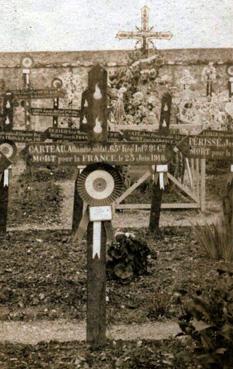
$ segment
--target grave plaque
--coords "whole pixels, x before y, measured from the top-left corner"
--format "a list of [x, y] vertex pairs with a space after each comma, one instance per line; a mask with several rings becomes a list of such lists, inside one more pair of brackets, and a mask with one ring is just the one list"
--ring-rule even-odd
[[78, 142], [87, 141], [87, 136], [84, 132], [80, 132], [78, 129], [70, 128], [63, 128], [49, 127], [44, 133], [45, 136], [50, 139], [57, 141], [57, 140], [66, 141], [71, 141], [69, 142], [76, 141]]
[[32, 115], [47, 116], [55, 116], [60, 117], [58, 116], [65, 117], [71, 117], [78, 118], [80, 115], [80, 110], [76, 109], [71, 109], [45, 108], [32, 108], [31, 107], [30, 112]]
[[0, 132], [0, 142], [5, 142], [3, 141], [10, 140], [16, 142], [22, 142], [27, 143], [35, 141], [42, 141], [45, 134], [42, 132], [30, 131], [16, 130], [13, 130], [5, 132]]
[[171, 149], [168, 145], [163, 143], [159, 144], [155, 144], [152, 142], [148, 142], [143, 144], [135, 142], [114, 142], [116, 143], [90, 145], [86, 143], [78, 143], [80, 144], [70, 143], [59, 144], [53, 143], [31, 143], [25, 150], [26, 155], [28, 155], [29, 163], [41, 166], [50, 164], [59, 165], [70, 166], [87, 165], [92, 163], [105, 162], [116, 164], [126, 165], [130, 164], [137, 165], [148, 165], [158, 163], [160, 164], [168, 162], [173, 154]]
[[37, 90], [29, 88], [30, 89], [13, 90], [12, 92], [17, 99], [25, 99], [29, 98], [34, 99], [49, 99], [57, 97], [65, 97], [65, 90], [61, 89], [50, 88], [42, 89], [37, 89]]
[[233, 155], [233, 137], [229, 136], [225, 136], [220, 134], [217, 136], [208, 136], [204, 135], [192, 136], [188, 136], [181, 141], [183, 142], [177, 145], [181, 151], [186, 157], [191, 158], [201, 158], [211, 160], [223, 160], [232, 161]]
[[213, 137], [232, 137], [233, 139], [233, 131], [231, 132], [232, 131], [227, 131], [213, 130], [207, 129], [200, 132], [201, 133], [197, 136], [202, 137], [202, 136]]

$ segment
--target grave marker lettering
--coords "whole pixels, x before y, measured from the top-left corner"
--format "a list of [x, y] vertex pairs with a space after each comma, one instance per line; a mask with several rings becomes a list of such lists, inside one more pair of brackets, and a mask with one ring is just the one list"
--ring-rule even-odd
[[115, 143], [103, 144], [99, 143], [91, 146], [86, 143], [66, 143], [62, 144], [50, 143], [30, 143], [25, 150], [31, 164], [41, 166], [50, 164], [71, 166], [86, 165], [96, 162], [107, 162], [113, 164], [118, 164], [127, 165], [131, 164], [138, 165], [152, 165], [156, 163], [167, 163], [172, 155], [172, 151], [165, 143], [155, 144], [152, 142], [141, 143], [133, 142], [113, 142]]
[[[76, 117], [76, 118], [80, 117], [80, 110], [76, 109], [64, 109], [58, 108], [58, 105], [57, 105], [53, 107], [55, 108], [32, 108], [30, 109], [30, 113], [33, 115], [45, 116], [49, 116], [60, 117], [58, 116], [65, 117]], [[57, 103], [58, 98], [55, 98], [54, 101], [55, 102]], [[52, 125], [55, 127], [56, 127], [56, 125]]]

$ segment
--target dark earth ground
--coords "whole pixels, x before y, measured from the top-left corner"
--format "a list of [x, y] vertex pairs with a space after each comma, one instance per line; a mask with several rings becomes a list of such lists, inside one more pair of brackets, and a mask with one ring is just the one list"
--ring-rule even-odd
[[97, 351], [93, 351], [84, 343], [71, 342], [60, 344], [56, 342], [45, 343], [41, 343], [35, 346], [29, 345], [22, 345], [0, 344], [0, 359], [1, 369], [38, 369], [42, 368], [51, 369], [76, 369], [80, 368], [87, 369], [91, 368], [96, 369], [162, 369], [172, 368], [174, 369], [185, 368], [199, 368], [190, 353], [185, 347], [185, 344], [179, 341], [173, 342], [169, 340], [163, 342], [147, 341], [128, 342], [118, 341], [108, 342], [105, 348]]
[[[68, 231], [31, 231], [24, 232], [9, 232], [0, 238], [0, 320], [5, 321], [51, 320], [60, 319], [85, 319], [86, 304], [86, 243], [74, 244]], [[151, 250], [147, 275], [136, 278], [129, 285], [113, 281], [107, 282], [107, 317], [108, 325], [124, 323], [128, 324], [172, 320], [177, 320], [181, 312], [180, 295], [184, 290], [191, 294], [198, 289], [204, 289], [214, 284], [218, 279], [217, 268], [226, 263], [208, 259], [196, 241], [190, 228], [171, 228], [167, 227], [162, 230], [162, 239], [155, 240], [145, 229], [134, 229], [135, 234], [146, 240]], [[190, 345], [178, 338], [168, 341], [155, 342], [145, 341], [128, 342], [118, 341], [109, 343], [105, 350], [93, 352], [83, 343], [72, 342], [68, 343], [41, 343], [35, 346], [5, 343], [0, 345], [0, 368], [52, 368], [109, 368], [130, 369], [143, 368], [147, 369], [162, 368], [197, 368], [189, 351]], [[14, 185], [14, 189], [11, 193], [9, 220], [12, 225], [45, 222], [52, 224], [59, 222], [62, 194], [57, 183], [57, 178], [38, 181], [23, 176]], [[213, 181], [211, 176], [210, 196], [220, 194], [225, 184], [226, 176], [219, 176], [219, 181]]]
[[[78, 245], [72, 242], [68, 232], [46, 231], [32, 231], [30, 232], [9, 232], [6, 236], [1, 238], [0, 263], [0, 281], [1, 285], [0, 296], [0, 319], [4, 320], [51, 319], [63, 318], [72, 319], [84, 319], [86, 308], [86, 245], [85, 240]], [[107, 290], [108, 301], [107, 305], [108, 323], [139, 323], [177, 317], [180, 311], [180, 305], [177, 301], [179, 296], [179, 290], [186, 289], [191, 293], [202, 286], [211, 284], [217, 276], [216, 269], [220, 263], [206, 258], [195, 240], [189, 228], [165, 228], [163, 232], [163, 239], [155, 241], [145, 230], [135, 230], [135, 234], [146, 239], [151, 251], [147, 275], [138, 277], [129, 284], [122, 284], [118, 282], [108, 281]]]

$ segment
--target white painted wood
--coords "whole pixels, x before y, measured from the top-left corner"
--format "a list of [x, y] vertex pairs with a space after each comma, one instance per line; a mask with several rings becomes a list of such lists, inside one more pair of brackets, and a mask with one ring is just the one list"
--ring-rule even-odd
[[186, 186], [182, 185], [174, 176], [169, 173], [168, 174], [167, 173], [168, 177], [168, 178], [172, 180], [176, 185], [179, 188], [185, 193], [192, 199], [196, 202], [198, 202], [198, 200], [195, 194], [189, 190]]
[[4, 176], [3, 185], [4, 187], [8, 187], [9, 185], [9, 169], [5, 169], [4, 172]]
[[168, 165], [167, 164], [165, 165], [156, 165], [156, 171], [157, 173], [161, 172], [165, 173], [163, 172], [168, 172]]
[[194, 185], [193, 184], [193, 180], [192, 173], [190, 168], [189, 159], [187, 158], [185, 158], [186, 165], [189, 179], [191, 188], [193, 189]]
[[200, 203], [201, 211], [205, 211], [206, 207], [205, 201], [206, 195], [206, 159], [201, 159], [201, 176], [200, 180], [201, 184], [200, 193]]
[[159, 181], [160, 189], [163, 190], [165, 189], [164, 182], [164, 174], [165, 173], [161, 172], [159, 174]]
[[95, 222], [104, 221], [108, 221], [112, 220], [112, 207], [110, 206], [93, 206], [89, 207], [89, 217], [90, 221]]
[[[190, 197], [194, 202], [188, 203], [174, 203], [162, 204], [162, 209], [196, 209], [200, 208], [200, 191], [199, 191], [201, 179], [199, 171], [200, 170], [199, 163], [200, 159], [197, 159], [196, 166], [197, 164], [196, 174], [193, 173], [192, 178], [197, 177], [197, 186], [196, 193], [192, 191], [186, 186], [181, 183], [173, 176], [169, 172], [167, 173], [168, 177], [177, 187], [181, 189], [182, 192]], [[150, 209], [151, 205], [149, 204], [120, 204], [126, 198], [138, 187], [147, 179], [152, 176], [152, 172], [148, 169], [143, 176], [139, 178], [137, 182], [130, 187], [117, 199], [113, 205], [113, 210], [115, 213], [115, 209], [120, 209], [124, 210], [125, 209], [129, 210], [142, 209]], [[205, 182], [205, 175], [203, 180]], [[152, 168], [153, 170], [153, 165]]]
[[[161, 206], [162, 209], [196, 209], [200, 208], [200, 205], [199, 204], [195, 202], [196, 203], [163, 203]], [[151, 204], [119, 204], [117, 205], [116, 205], [115, 209], [124, 210], [148, 210], [151, 208]]]
[[97, 221], [99, 222], [93, 222], [93, 250], [92, 255], [93, 259], [97, 256], [99, 258], [100, 258], [101, 246], [101, 221]]
[[195, 175], [196, 181], [196, 192], [199, 203], [200, 203], [200, 159], [195, 159], [196, 161], [196, 171]]
[[149, 170], [147, 170], [143, 176], [139, 178], [137, 182], [135, 183], [130, 187], [117, 199], [115, 203], [118, 204], [124, 200], [127, 197], [138, 187], [148, 178], [152, 175], [151, 171]]

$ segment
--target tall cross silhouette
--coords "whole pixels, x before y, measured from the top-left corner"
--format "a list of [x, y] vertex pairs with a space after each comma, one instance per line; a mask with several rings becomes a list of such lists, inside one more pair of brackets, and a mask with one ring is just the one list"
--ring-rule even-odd
[[116, 38], [121, 39], [119, 40], [126, 39], [135, 39], [137, 40], [136, 45], [136, 47], [138, 43], [140, 43], [143, 54], [147, 54], [149, 48], [151, 43], [154, 46], [153, 40], [159, 39], [162, 40], [170, 40], [173, 36], [171, 32], [159, 32], [153, 31], [154, 27], [150, 27], [149, 22], [149, 12], [150, 10], [148, 6], [144, 6], [141, 10], [141, 27], [136, 27], [137, 31], [129, 32], [125, 31], [121, 31], [117, 33]]

